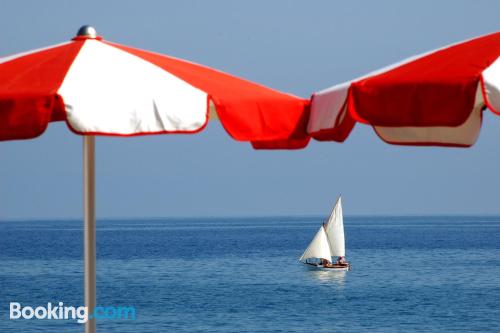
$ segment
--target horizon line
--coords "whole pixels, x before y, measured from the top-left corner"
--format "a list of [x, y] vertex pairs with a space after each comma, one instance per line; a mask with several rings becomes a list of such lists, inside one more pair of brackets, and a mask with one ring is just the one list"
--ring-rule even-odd
[[[234, 219], [241, 218], [248, 219], [271, 218], [323, 218], [328, 215], [313, 214], [293, 215], [275, 214], [277, 215], [230, 215], [182, 216], [124, 216], [122, 217], [118, 216], [96, 217], [96, 220], [150, 220], [171, 219], [175, 220], [200, 219]], [[354, 214], [344, 215], [344, 218], [369, 218], [367, 217], [379, 218], [388, 217], [386, 218], [403, 217], [500, 217], [500, 212], [498, 213], [485, 213], [481, 214], [475, 213], [446, 213], [424, 214], [411, 213], [403, 214]], [[42, 221], [83, 221], [83, 217], [10, 217], [4, 218], [0, 217], [0, 222]]]

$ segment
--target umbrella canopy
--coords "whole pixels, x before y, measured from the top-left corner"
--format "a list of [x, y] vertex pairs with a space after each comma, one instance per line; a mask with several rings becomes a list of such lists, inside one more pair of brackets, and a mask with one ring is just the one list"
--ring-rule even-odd
[[210, 116], [219, 118], [226, 131], [236, 140], [254, 142], [255, 147], [286, 148], [301, 148], [307, 145], [309, 138], [306, 132], [308, 101], [190, 62], [105, 41], [90, 27], [83, 27], [77, 36], [68, 42], [11, 56], [0, 59], [0, 140], [23, 139], [33, 138], [43, 133], [49, 122], [64, 120], [73, 132], [86, 135], [105, 135], [126, 136], [168, 133], [194, 133], [204, 129]]
[[479, 134], [482, 120], [482, 111], [487, 107], [493, 112], [500, 115], [500, 32], [496, 32], [410, 58], [362, 77], [313, 94], [308, 131], [316, 140], [332, 140], [342, 142], [348, 137], [356, 122], [372, 125], [378, 136], [388, 143], [406, 145], [429, 145], [469, 147], [475, 143]]
[[[95, 208], [94, 135], [129, 136], [151, 134], [184, 133], [196, 133], [205, 127], [209, 118], [219, 118], [226, 131], [236, 140], [249, 141], [257, 148], [301, 148], [307, 145], [309, 137], [306, 131], [309, 101], [262, 86], [194, 63], [105, 41], [97, 35], [93, 27], [83, 26], [72, 41], [11, 56], [0, 58], [0, 140], [29, 139], [41, 135], [51, 121], [65, 121], [73, 132], [83, 135], [84, 215], [84, 259], [85, 305], [92, 312], [96, 304], [95, 267]], [[95, 318], [86, 323], [86, 332], [95, 332]]]

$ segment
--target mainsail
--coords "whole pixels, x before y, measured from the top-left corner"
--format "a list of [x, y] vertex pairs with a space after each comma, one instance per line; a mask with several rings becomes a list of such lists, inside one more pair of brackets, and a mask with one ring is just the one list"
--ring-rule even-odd
[[327, 236], [322, 225], [313, 239], [299, 260], [306, 260], [310, 258], [321, 258], [331, 260], [330, 251]]
[[341, 197], [339, 197], [334, 207], [330, 217], [325, 227], [326, 233], [328, 240], [330, 251], [330, 256], [345, 256], [345, 243], [343, 222], [343, 218], [341, 202]]

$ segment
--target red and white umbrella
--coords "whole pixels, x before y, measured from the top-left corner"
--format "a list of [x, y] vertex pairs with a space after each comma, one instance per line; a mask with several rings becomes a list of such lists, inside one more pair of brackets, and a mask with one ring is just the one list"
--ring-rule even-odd
[[[194, 63], [105, 41], [97, 35], [93, 27], [85, 26], [80, 29], [77, 36], [68, 42], [11, 56], [0, 58], [0, 140], [29, 139], [41, 135], [51, 121], [65, 121], [73, 132], [83, 135], [84, 213], [85, 305], [90, 309], [95, 308], [95, 218], [94, 135], [128, 136], [149, 134], [196, 133], [205, 127], [209, 117], [218, 118], [227, 132], [236, 140], [249, 141], [257, 148], [303, 148], [310, 140], [306, 132], [309, 101], [264, 87]], [[95, 332], [95, 320], [89, 320], [86, 324], [86, 332]]]
[[276, 91], [194, 63], [109, 42], [96, 35], [94, 28], [85, 27], [69, 42], [6, 57], [0, 59], [0, 140], [33, 138], [43, 133], [50, 121], [64, 120], [73, 132], [85, 135], [103, 135], [126, 136], [169, 133], [196, 133], [205, 127], [210, 116], [218, 117], [226, 131], [236, 140], [267, 144], [279, 147], [281, 143], [287, 148], [302, 148], [308, 143], [308, 137], [305, 131], [308, 101], [294, 96]]
[[475, 143], [480, 131], [483, 110], [487, 107], [493, 112], [500, 115], [500, 32], [497, 32], [449, 46], [410, 58], [355, 80], [340, 84], [314, 94], [312, 98], [311, 113], [308, 125], [308, 133], [317, 140], [332, 140], [341, 142], [346, 139], [357, 122], [372, 125], [378, 136], [388, 143], [404, 145], [427, 145], [469, 147]]

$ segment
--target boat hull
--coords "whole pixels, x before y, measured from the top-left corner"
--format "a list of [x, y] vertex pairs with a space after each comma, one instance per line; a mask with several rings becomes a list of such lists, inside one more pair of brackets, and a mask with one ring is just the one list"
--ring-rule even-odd
[[326, 267], [320, 264], [304, 263], [308, 268], [312, 270], [331, 271], [349, 271], [350, 269], [350, 265], [344, 266], [346, 265], [336, 265], [328, 266]]

